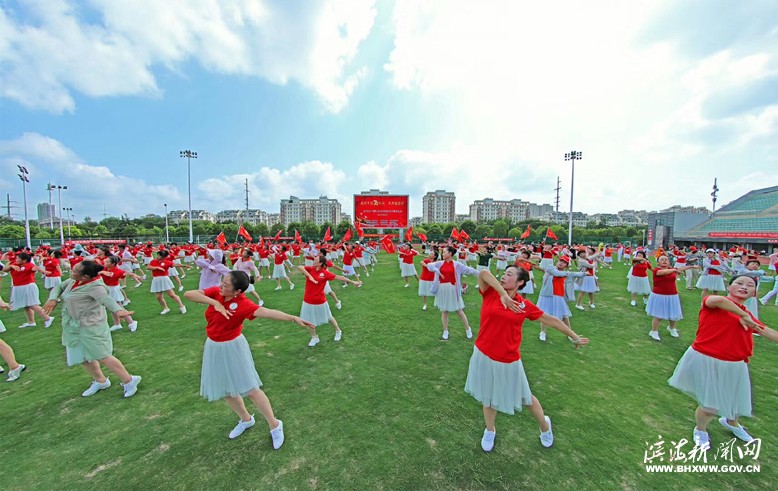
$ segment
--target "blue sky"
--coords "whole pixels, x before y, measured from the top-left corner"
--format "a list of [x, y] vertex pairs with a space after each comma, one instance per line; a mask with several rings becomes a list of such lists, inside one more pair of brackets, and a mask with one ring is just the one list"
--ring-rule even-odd
[[562, 177], [562, 209], [569, 207], [570, 169], [562, 157], [571, 149], [584, 152], [575, 170], [575, 210], [589, 213], [662, 208], [675, 204], [709, 206], [713, 178], [718, 176], [720, 206], [750, 190], [775, 185], [778, 151], [778, 4], [771, 1], [655, 2], [375, 1], [98, 1], [1, 1], [0, 7], [0, 193], [21, 202], [21, 182], [14, 176], [17, 162], [30, 168], [29, 208], [48, 199], [46, 182], [69, 185], [62, 204], [74, 208], [77, 218], [158, 213], [187, 207], [186, 163], [178, 151], [192, 148], [200, 156], [192, 165], [192, 207], [214, 211], [243, 207], [243, 181], [249, 179], [250, 205], [275, 214], [281, 197], [338, 197], [350, 214], [353, 194], [373, 187], [411, 196], [411, 215], [420, 215], [423, 193], [440, 188], [457, 192], [457, 213], [466, 213], [471, 202], [487, 197], [551, 203], [557, 176]]

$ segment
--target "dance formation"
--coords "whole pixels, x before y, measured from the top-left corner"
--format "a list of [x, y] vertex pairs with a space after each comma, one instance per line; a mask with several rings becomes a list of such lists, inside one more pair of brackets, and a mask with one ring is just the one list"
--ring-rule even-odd
[[[595, 309], [595, 296], [600, 290], [598, 267], [612, 269], [614, 264], [631, 264], [626, 287], [634, 308], [640, 295], [651, 322], [650, 338], [661, 342], [659, 327], [665, 320], [671, 338], [680, 338], [677, 322], [684, 318], [677, 282], [703, 291], [697, 336], [679, 362], [668, 384], [697, 399], [693, 440], [700, 446], [711, 445], [706, 426], [718, 415], [720, 424], [744, 442], [752, 439], [737, 418], [752, 416], [748, 360], [752, 355], [755, 334], [778, 343], [778, 333], [759, 321], [757, 308], [778, 295], [778, 280], [765, 296], [757, 298], [759, 283], [775, 276], [778, 248], [770, 257], [767, 276], [759, 261], [747, 251], [726, 252], [707, 248], [703, 256], [696, 247], [657, 250], [650, 257], [645, 248], [602, 244], [598, 247], [456, 243], [423, 244], [421, 256], [409, 241], [398, 248], [400, 275], [406, 288], [415, 277], [424, 311], [430, 296], [441, 313], [442, 339], [449, 340], [449, 316], [453, 311], [461, 319], [467, 340], [476, 337], [463, 390], [482, 404], [485, 427], [480, 446], [487, 452], [495, 448], [497, 412], [509, 414], [527, 408], [539, 425], [541, 445], [551, 447], [554, 440], [550, 419], [530, 389], [520, 352], [525, 319], [540, 322], [540, 341], [547, 342], [547, 326], [563, 333], [576, 348], [590, 343], [571, 328], [569, 303], [586, 312], [583, 301], [587, 297], [589, 309]], [[98, 248], [79, 244], [59, 250], [15, 251], [1, 256], [12, 283], [9, 303], [0, 298], [0, 309], [24, 310], [26, 321], [19, 328], [34, 328], [36, 314], [48, 329], [53, 323], [56, 306], [63, 304], [60, 315], [67, 366], [81, 365], [93, 380], [81, 396], [89, 397], [112, 386], [101, 365], [120, 379], [124, 397], [135, 396], [142, 378], [131, 373], [113, 353], [112, 332], [120, 330], [124, 321], [132, 333], [139, 329], [125, 289], [128, 277], [140, 288], [151, 271], [150, 289], [165, 314], [170, 312], [165, 295], [186, 315], [186, 306], [175, 290], [183, 291], [184, 269], [196, 267], [200, 274], [198, 289], [183, 292], [184, 300], [207, 305], [200, 394], [209, 401], [224, 399], [240, 419], [228, 438], [236, 438], [256, 423], [243, 401], [247, 396], [266, 419], [274, 450], [284, 443], [284, 423], [276, 417], [256, 369], [247, 340], [242, 333], [245, 321], [259, 318], [292, 322], [309, 330], [309, 348], [321, 343], [316, 327], [330, 323], [335, 330], [333, 341], [340, 342], [344, 334], [326, 299], [331, 295], [339, 311], [342, 307], [329, 282], [359, 287], [377, 263], [378, 245], [360, 242], [310, 243], [301, 242], [206, 246], [168, 244]], [[294, 290], [291, 274], [306, 279], [299, 317], [266, 307], [254, 285], [262, 280], [263, 270], [280, 291], [282, 279]], [[475, 334], [466, 315], [464, 299], [471, 275], [481, 298], [479, 329]], [[7, 381], [17, 381], [28, 367], [16, 360], [14, 350], [0, 339], [0, 354], [9, 368]], [[39, 273], [50, 296], [42, 308], [35, 276]], [[536, 293], [533, 274], [535, 270], [543, 274], [542, 284]], [[527, 298], [538, 293], [536, 303]], [[727, 287], [724, 275], [732, 275]]]

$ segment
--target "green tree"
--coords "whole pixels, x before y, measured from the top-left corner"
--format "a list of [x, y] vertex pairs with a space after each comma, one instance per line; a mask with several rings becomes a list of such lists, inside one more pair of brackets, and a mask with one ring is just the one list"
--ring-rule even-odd
[[[342, 220], [337, 226], [333, 233], [336, 235], [340, 237], [344, 235], [346, 231], [352, 228], [350, 222], [347, 220]], [[352, 234], [355, 234], [356, 230], [352, 230]]]
[[518, 239], [521, 235], [526, 229], [523, 230], [517, 227], [514, 227], [508, 231], [508, 237], [512, 237]]
[[301, 234], [309, 239], [313, 238], [316, 239], [322, 237], [327, 228], [325, 226], [321, 231], [319, 226], [312, 222], [307, 221], [302, 223], [302, 227]]
[[442, 226], [442, 233], [446, 235], [450, 235], [453, 230], [456, 226], [456, 224], [454, 223], [448, 223]]
[[275, 223], [270, 229], [270, 233], [267, 235], [270, 235], [275, 236], [275, 235], [279, 230], [282, 231], [282, 235], [285, 228], [282, 223]]
[[108, 228], [104, 225], [102, 224], [98, 224], [100, 225], [96, 225], [92, 231], [93, 235], [97, 236], [98, 237], [107, 237], [110, 233]]
[[443, 230], [440, 224], [434, 223], [430, 224], [429, 224], [427, 228], [428, 234], [433, 235], [439, 235], [443, 234]]
[[335, 227], [329, 222], [325, 222], [325, 223], [321, 225], [319, 234], [323, 237], [326, 232], [326, 231], [329, 227], [333, 236], [335, 235], [333, 231]]
[[31, 229], [31, 236], [37, 239], [47, 239], [54, 238], [58, 237], [58, 231], [53, 230], [44, 228], [41, 228], [33, 233]]
[[294, 235], [294, 231], [297, 230], [302, 233], [303, 225], [302, 223], [298, 222], [290, 222], [287, 228], [286, 229], [286, 235], [293, 237]]
[[492, 232], [495, 237], [506, 237], [508, 232], [508, 224], [503, 220], [496, 220], [492, 227]]
[[475, 232], [474, 238], [479, 238], [488, 237], [493, 235], [492, 231], [492, 227], [488, 225], [483, 224], [478, 226]]
[[[259, 223], [255, 228], [255, 233], [257, 236], [265, 236], [269, 235], [269, 229], [267, 225], [263, 223]], [[258, 241], [258, 237], [254, 239]]]
[[470, 220], [466, 220], [461, 223], [461, 224], [459, 228], [467, 232], [467, 234], [471, 235], [476, 232], [477, 227], [477, 225], [474, 221]]
[[20, 239], [25, 238], [25, 228], [21, 226], [17, 225], [5, 225], [0, 228], [0, 238]]

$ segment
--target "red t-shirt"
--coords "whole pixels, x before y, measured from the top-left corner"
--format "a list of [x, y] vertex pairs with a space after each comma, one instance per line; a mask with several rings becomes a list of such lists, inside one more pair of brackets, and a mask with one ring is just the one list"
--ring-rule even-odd
[[299, 256], [301, 251], [301, 246], [298, 244], [296, 243], [292, 245], [292, 250], [294, 258]]
[[285, 252], [280, 252], [280, 251], [275, 253], [274, 258], [274, 264], [277, 265], [282, 265], [287, 258], [287, 256]]
[[456, 280], [455, 267], [453, 262], [444, 262], [440, 269], [440, 283], [443, 284], [445, 283], [450, 284], [456, 284]]
[[565, 277], [554, 276], [552, 280], [553, 290], [553, 295], [563, 297], [565, 296]]
[[641, 262], [633, 265], [632, 270], [632, 275], [636, 277], [647, 277], [647, 270], [651, 267], [650, 263], [646, 262]]
[[355, 258], [360, 259], [362, 258], [362, 254], [363, 248], [358, 244], [356, 244], [353, 248], [353, 253]]
[[12, 278], [12, 286], [21, 286], [31, 284], [35, 282], [35, 276], [34, 265], [31, 263], [27, 263], [22, 265], [18, 265], [20, 268], [20, 270], [11, 269], [10, 273]]
[[676, 283], [677, 276], [675, 272], [666, 275], [658, 276], [657, 272], [663, 268], [652, 268], [653, 278], [653, 293], [664, 295], [677, 295], [678, 293]]
[[327, 281], [334, 279], [336, 275], [324, 268], [319, 270], [312, 266], [308, 266], [304, 269], [318, 282], [313, 284], [306, 275], [306, 281], [303, 301], [311, 305], [319, 305], [326, 302], [326, 297], [324, 293], [324, 289]]
[[402, 262], [406, 264], [413, 264], [414, 262], [414, 258], [418, 253], [414, 250], [412, 249], [408, 251], [401, 251], [399, 252], [402, 257]]
[[434, 281], [435, 274], [426, 267], [426, 265], [433, 261], [429, 258], [425, 258], [427, 259], [422, 260], [422, 269], [420, 279], [422, 281]]
[[205, 312], [205, 317], [207, 322], [206, 331], [207, 337], [213, 341], [220, 342], [230, 341], [238, 337], [242, 332], [244, 319], [253, 320], [255, 318], [254, 314], [259, 307], [246, 297], [242, 293], [227, 302], [221, 295], [219, 291], [221, 287], [215, 286], [206, 289], [202, 292], [208, 297], [217, 300], [228, 310], [233, 314], [229, 319], [224, 317], [221, 313], [217, 312], [214, 307], [209, 305]]
[[480, 318], [480, 328], [475, 345], [481, 352], [494, 361], [505, 363], [512, 363], [520, 359], [520, 347], [522, 336], [522, 325], [525, 319], [538, 320], [544, 313], [528, 300], [517, 294], [514, 299], [524, 303], [523, 312], [516, 313], [504, 307], [501, 302], [499, 294], [492, 287], [484, 290], [479, 290], [483, 299]]
[[114, 275], [110, 276], [106, 275], [101, 275], [103, 281], [106, 286], [118, 286], [121, 278], [125, 277], [125, 271], [117, 267], [112, 268], [114, 269], [108, 270], [104, 270]]
[[162, 271], [156, 269], [152, 270], [152, 276], [155, 277], [169, 276], [168, 270], [173, 266], [173, 262], [167, 259], [162, 260], [154, 259], [149, 263], [149, 266], [161, 267], [165, 269]]
[[345, 253], [344, 251], [343, 261], [343, 265], [345, 266], [349, 266], [353, 264], [353, 260], [354, 256], [352, 252], [346, 251]]
[[[753, 351], [753, 329], [744, 330], [739, 321], [739, 316], [719, 308], [707, 308], [708, 295], [704, 300], [699, 316], [699, 325], [694, 343], [691, 347], [698, 352], [722, 361], [743, 361], [747, 362]], [[753, 321], [758, 321], [749, 312]], [[740, 308], [747, 311], [742, 305]]]
[[[721, 276], [722, 274], [719, 270], [709, 269], [708, 272], [709, 275], [717, 275]], [[713, 266], [720, 266], [721, 264], [722, 263], [718, 260], [714, 259], [709, 263]]]
[[85, 259], [81, 256], [75, 256], [73, 257], [68, 259], [69, 262], [72, 270], [78, 263], [79, 263], [83, 261]]
[[44, 261], [43, 265], [46, 270], [46, 277], [61, 277], [60, 260], [56, 258], [49, 258]]

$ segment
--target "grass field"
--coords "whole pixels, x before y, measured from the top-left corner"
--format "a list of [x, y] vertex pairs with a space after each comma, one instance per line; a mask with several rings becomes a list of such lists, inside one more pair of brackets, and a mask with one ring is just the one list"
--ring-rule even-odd
[[[480, 404], [462, 391], [472, 347], [458, 318], [451, 317], [451, 339], [442, 342], [439, 312], [422, 310], [415, 283], [405, 290], [395, 258], [381, 255], [378, 267], [361, 289], [335, 287], [344, 310], [333, 310], [345, 333], [341, 343], [332, 342], [333, 328], [320, 326], [321, 344], [309, 349], [307, 331], [288, 323], [254, 321], [245, 329], [264, 388], [285, 428], [286, 444], [273, 452], [266, 426], [257, 412], [257, 425], [233, 441], [226, 437], [238, 419], [223, 401], [208, 403], [198, 395], [204, 331], [203, 305], [189, 304], [186, 316], [174, 310], [163, 318], [148, 286], [127, 290], [141, 327], [132, 335], [126, 328], [114, 334], [115, 353], [132, 373], [144, 376], [136, 397], [124, 399], [116, 376], [110, 376], [114, 386], [87, 399], [80, 396], [91, 380], [80, 367], [66, 368], [58, 318], [52, 328], [16, 329], [23, 321], [23, 312], [0, 312], [9, 331], [1, 335], [28, 369], [16, 383], [0, 383], [0, 486], [5, 490], [104, 489], [768, 489], [778, 481], [778, 407], [778, 345], [757, 338], [751, 366], [755, 416], [742, 421], [762, 442], [759, 460], [735, 459], [735, 463], [762, 465], [759, 473], [647, 473], [643, 453], [661, 437], [668, 443], [691, 438], [695, 401], [668, 386], [666, 381], [694, 336], [700, 293], [682, 290], [685, 319], [679, 323], [680, 339], [672, 339], [663, 328], [661, 344], [649, 339], [650, 320], [640, 307], [630, 307], [623, 265], [601, 272], [596, 311], [574, 312], [573, 329], [591, 339], [591, 346], [576, 351], [562, 334], [550, 330], [548, 343], [538, 341], [538, 323], [525, 323], [522, 356], [531, 388], [552, 420], [556, 443], [549, 450], [540, 446], [538, 426], [526, 411], [515, 416], [498, 415], [496, 447], [488, 454], [479, 448], [484, 426]], [[303, 295], [303, 278], [295, 272], [296, 290], [272, 291], [276, 283], [265, 280], [256, 285], [267, 306], [298, 315]], [[481, 298], [474, 289], [465, 297], [467, 314], [476, 332]], [[714, 421], [709, 429], [714, 448], [732, 437]], [[762, 307], [762, 320], [778, 327], [778, 307]], [[197, 288], [198, 274], [192, 272], [184, 281], [186, 288]], [[8, 300], [10, 278], [5, 278], [0, 291]]]

